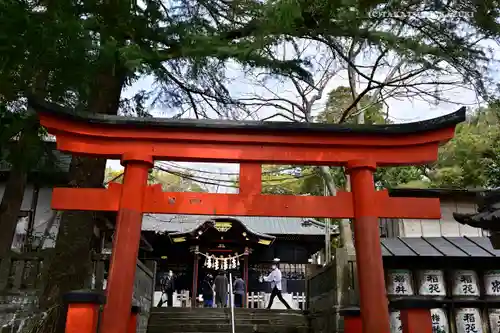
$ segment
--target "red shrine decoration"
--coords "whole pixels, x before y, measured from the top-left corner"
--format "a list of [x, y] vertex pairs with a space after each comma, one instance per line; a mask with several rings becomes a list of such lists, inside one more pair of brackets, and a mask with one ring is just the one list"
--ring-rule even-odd
[[[78, 114], [46, 102], [30, 101], [30, 105], [39, 112], [40, 122], [52, 134], [56, 136], [58, 149], [68, 153], [120, 160], [125, 167], [124, 185], [112, 184], [108, 189], [54, 188], [52, 206], [56, 210], [84, 210], [117, 211], [118, 215], [108, 283], [107, 299], [101, 329], [103, 333], [122, 333], [127, 331], [127, 321], [116, 319], [129, 317], [143, 213], [194, 214], [213, 215], [353, 218], [363, 333], [389, 333], [389, 317], [379, 236], [378, 217], [436, 219], [441, 217], [439, 198], [390, 198], [386, 191], [375, 191], [373, 174], [377, 167], [424, 164], [437, 160], [438, 146], [452, 138], [457, 124], [465, 119], [465, 108], [446, 116], [422, 122], [392, 125], [361, 126], [272, 122], [252, 122], [180, 120], [145, 118], [140, 119], [96, 114]], [[164, 193], [159, 186], [147, 186], [148, 172], [155, 160], [240, 163], [240, 189], [238, 194], [190, 193]], [[269, 195], [261, 194], [261, 164], [284, 164], [346, 166], [351, 178], [352, 192], [341, 192], [332, 197]]]

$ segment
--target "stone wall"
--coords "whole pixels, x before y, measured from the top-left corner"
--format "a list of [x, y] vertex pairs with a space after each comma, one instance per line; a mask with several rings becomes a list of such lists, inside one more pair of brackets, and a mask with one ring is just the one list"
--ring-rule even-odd
[[326, 333], [343, 332], [343, 324], [341, 319], [338, 314], [340, 308], [345, 305], [358, 303], [354, 279], [355, 269], [355, 262], [354, 257], [348, 255], [344, 249], [336, 249], [335, 252], [334, 260], [327, 265], [318, 269], [311, 265], [307, 279], [307, 286], [308, 308], [311, 331], [318, 333]]
[[[45, 273], [43, 268], [47, 266], [46, 258], [50, 256], [50, 250], [37, 253], [12, 254], [12, 256], [1, 260], [0, 265], [0, 328], [4, 327], [0, 332], [16, 332], [19, 326], [26, 322], [27, 318], [37, 312], [38, 294], [42, 287], [39, 282], [42, 281], [41, 276]], [[142, 262], [137, 260], [136, 276], [134, 284], [133, 302], [141, 307], [141, 313], [138, 319], [137, 333], [145, 333], [153, 300], [156, 265], [155, 261]], [[100, 290], [104, 289], [106, 285], [104, 278], [104, 264], [108, 257], [100, 254], [99, 258], [94, 258], [95, 262], [94, 277], [89, 283], [88, 288]]]
[[147, 262], [147, 266], [138, 260], [134, 285], [133, 302], [141, 307], [141, 312], [138, 318], [137, 329], [136, 333], [146, 333], [150, 312], [152, 306], [154, 294], [154, 283], [155, 279], [156, 263], [152, 261]]

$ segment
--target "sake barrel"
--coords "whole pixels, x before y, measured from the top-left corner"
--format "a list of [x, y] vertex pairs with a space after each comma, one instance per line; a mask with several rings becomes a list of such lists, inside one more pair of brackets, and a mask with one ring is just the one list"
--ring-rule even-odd
[[386, 282], [387, 294], [391, 296], [407, 296], [414, 295], [412, 280], [412, 275], [410, 270], [397, 270], [387, 270], [387, 278]]
[[446, 296], [446, 289], [445, 285], [444, 272], [441, 270], [422, 270], [418, 272], [418, 283], [419, 287], [418, 289], [419, 295], [428, 296], [441, 297], [441, 298]]
[[455, 311], [455, 319], [457, 331], [456, 333], [487, 333], [483, 331], [483, 324], [481, 316], [479, 309], [473, 308], [460, 308]]
[[449, 333], [450, 331], [447, 314], [445, 310], [441, 308], [437, 308], [435, 309], [431, 309], [432, 331], [434, 333]]
[[391, 311], [390, 314], [390, 329], [391, 333], [401, 333], [402, 331], [402, 324], [400, 315], [400, 311], [396, 310], [397, 311]]
[[500, 297], [500, 270], [492, 270], [490, 271], [486, 271], [484, 275], [484, 282], [485, 292], [486, 296], [495, 297]]
[[490, 324], [491, 332], [494, 333], [500, 332], [500, 309], [490, 309], [488, 312], [488, 319]]
[[470, 270], [458, 270], [453, 272], [453, 276], [452, 295], [454, 296], [472, 298], [476, 298], [480, 296], [478, 281], [477, 272]]

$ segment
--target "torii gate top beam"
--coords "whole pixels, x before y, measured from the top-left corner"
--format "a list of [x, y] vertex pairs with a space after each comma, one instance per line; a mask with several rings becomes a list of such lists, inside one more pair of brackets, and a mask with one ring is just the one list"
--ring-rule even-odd
[[425, 164], [436, 160], [438, 145], [452, 138], [456, 125], [465, 120], [465, 107], [449, 115], [429, 120], [403, 124], [377, 125], [341, 125], [306, 123], [211, 120], [176, 120], [160, 118], [134, 118], [86, 113], [78, 113], [55, 104], [31, 100], [28, 103], [39, 112], [41, 124], [48, 129], [49, 133], [57, 135], [57, 149], [75, 154], [95, 155], [111, 159], [121, 159], [124, 154], [147, 154], [156, 160], [164, 160], [235, 163], [242, 162], [274, 164], [329, 165], [345, 165], [346, 161], [359, 160], [369, 160], [381, 166]]

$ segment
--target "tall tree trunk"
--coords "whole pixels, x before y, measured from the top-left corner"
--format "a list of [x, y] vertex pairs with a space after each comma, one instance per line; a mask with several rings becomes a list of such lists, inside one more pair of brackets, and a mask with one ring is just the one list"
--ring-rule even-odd
[[[347, 219], [341, 219], [339, 223], [339, 228], [340, 240], [342, 245], [350, 255], [355, 253], [352, 230], [351, 231], [350, 221]], [[337, 187], [328, 167], [324, 166], [320, 166], [319, 168], [321, 175], [324, 180], [329, 193], [334, 197], [337, 193]]]
[[[57, 308], [62, 309], [62, 298], [65, 293], [74, 290], [82, 289], [91, 274], [92, 263], [91, 259], [92, 241], [94, 233], [95, 217], [95, 212], [73, 211], [66, 211], [62, 213], [54, 254], [50, 261], [48, 273], [45, 277], [44, 289], [40, 301], [41, 310]], [[126, 69], [116, 60], [114, 66], [104, 66], [95, 79], [89, 105], [90, 112], [114, 115], [118, 113], [120, 97], [127, 73]], [[70, 186], [76, 188], [97, 188], [102, 187], [105, 174], [106, 160], [101, 158], [79, 157], [73, 157], [70, 168]], [[65, 313], [61, 310], [53, 313], [57, 318], [56, 328], [45, 326], [44, 333], [64, 332]]]

